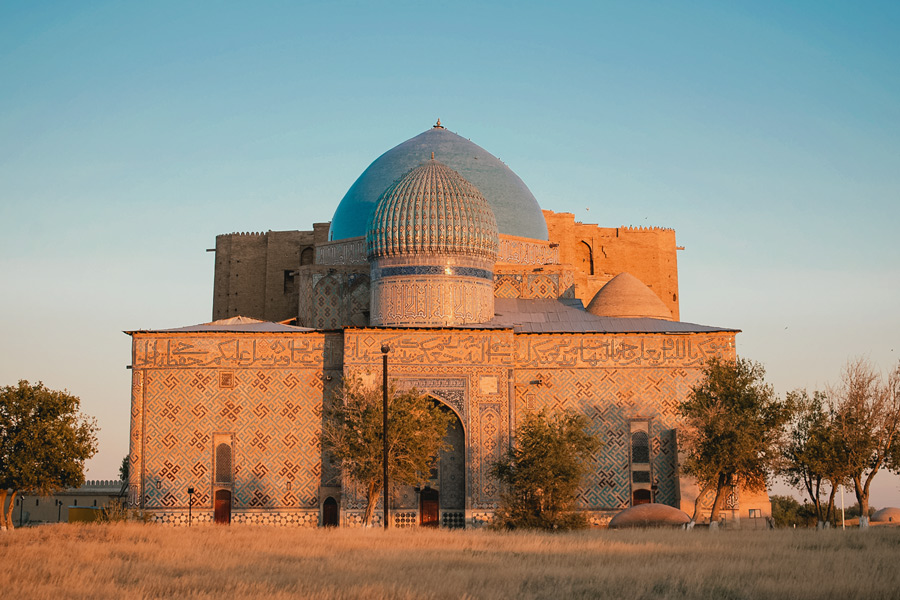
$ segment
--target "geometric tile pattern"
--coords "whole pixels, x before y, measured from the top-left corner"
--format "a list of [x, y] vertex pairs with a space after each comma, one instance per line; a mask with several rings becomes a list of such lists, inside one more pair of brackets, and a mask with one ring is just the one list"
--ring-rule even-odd
[[650, 450], [653, 473], [658, 482], [657, 502], [676, 505], [675, 450], [671, 431], [678, 426], [675, 409], [701, 376], [700, 369], [667, 368], [581, 369], [523, 370], [516, 372], [520, 385], [530, 387], [532, 406], [525, 406], [524, 398], [520, 399], [519, 414], [546, 407], [552, 411], [568, 410], [586, 415], [592, 421], [591, 431], [599, 436], [603, 445], [591, 459], [589, 473], [578, 492], [579, 508], [593, 510], [613, 510], [630, 507], [631, 483], [629, 479], [630, 423], [633, 418], [650, 418]]
[[548, 242], [517, 239], [502, 235], [499, 239], [499, 254], [497, 262], [504, 263], [536, 265], [559, 264], [559, 245], [552, 245]]
[[[213, 433], [227, 433], [233, 436], [234, 478], [232, 506], [236, 516], [244, 508], [276, 509], [317, 508], [321, 471], [321, 451], [318, 444], [325, 384], [321, 368], [322, 336], [318, 333], [319, 343], [300, 344], [300, 340], [268, 339], [263, 335], [237, 340], [232, 336], [213, 336], [215, 343], [178, 336], [153, 336], [157, 350], [163, 345], [179, 349], [182, 355], [191, 350], [194, 364], [210, 364], [210, 354], [219, 354], [221, 365], [233, 371], [234, 388], [219, 388], [218, 369], [185, 367], [176, 363], [170, 367], [138, 368], [147, 364], [159, 364], [158, 359], [137, 361], [134, 372], [131, 459], [132, 464], [131, 505], [143, 505], [144, 509], [187, 508], [187, 487], [194, 487], [193, 509], [212, 509], [213, 461]], [[310, 352], [292, 359], [292, 348], [318, 348], [318, 368], [274, 368], [278, 363], [314, 363]], [[239, 348], [238, 353], [227, 353], [231, 360], [221, 359], [223, 349]], [[142, 341], [136, 333], [136, 346]]]
[[[389, 345], [389, 376], [403, 388], [414, 386], [451, 408], [460, 419], [463, 435], [457, 457], [464, 462], [465, 512], [448, 517], [455, 525], [462, 513], [472, 523], [489, 521], [499, 499], [499, 483], [490, 476], [491, 466], [513, 442], [515, 427], [525, 413], [543, 408], [573, 411], [587, 415], [604, 446], [591, 458], [590, 473], [578, 491], [578, 504], [593, 522], [602, 523], [614, 512], [630, 505], [631, 489], [629, 458], [632, 419], [648, 420], [651, 469], [658, 488], [656, 501], [674, 506], [677, 496], [675, 431], [679, 425], [674, 409], [699, 379], [703, 363], [711, 356], [734, 357], [733, 333], [676, 335], [654, 334], [515, 334], [510, 330], [352, 328], [333, 333], [247, 334], [134, 334], [134, 358], [129, 501], [177, 521], [187, 507], [186, 487], [195, 487], [193, 519], [205, 519], [212, 509], [213, 434], [233, 436], [233, 521], [257, 522], [282, 515], [315, 515], [302, 518], [317, 524], [320, 485], [342, 485], [330, 466], [323, 476], [322, 452], [318, 445], [323, 401], [344, 374], [357, 373], [379, 384], [383, 344]], [[362, 494], [348, 481], [341, 489], [341, 523], [353, 523], [361, 518]], [[411, 487], [396, 490], [392, 503], [398, 523], [417, 518], [416, 496]], [[224, 371], [230, 387], [220, 387]]]
[[[318, 527], [319, 523], [319, 515], [318, 510], [310, 510], [290, 511], [284, 510], [242, 511], [238, 510], [231, 513], [231, 523], [270, 526]], [[167, 525], [184, 526], [190, 523], [194, 525], [211, 525], [213, 521], [213, 511], [198, 511], [195, 506], [190, 517], [187, 509], [173, 511], [159, 510], [148, 513], [153, 522]]]
[[498, 273], [494, 275], [493, 283], [495, 297], [533, 299], [547, 298], [554, 299], [562, 297], [572, 297], [571, 288], [573, 284], [572, 274], [568, 271], [535, 274], [531, 273]]

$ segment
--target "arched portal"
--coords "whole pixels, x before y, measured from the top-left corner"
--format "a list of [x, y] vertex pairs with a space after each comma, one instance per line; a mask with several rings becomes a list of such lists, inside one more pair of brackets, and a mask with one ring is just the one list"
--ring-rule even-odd
[[447, 447], [439, 455], [427, 486], [420, 494], [420, 524], [430, 525], [431, 516], [426, 516], [425, 512], [435, 506], [440, 527], [465, 527], [466, 474], [465, 453], [466, 444], [464, 427], [457, 414], [441, 401], [431, 398], [443, 410], [452, 416], [444, 441]]

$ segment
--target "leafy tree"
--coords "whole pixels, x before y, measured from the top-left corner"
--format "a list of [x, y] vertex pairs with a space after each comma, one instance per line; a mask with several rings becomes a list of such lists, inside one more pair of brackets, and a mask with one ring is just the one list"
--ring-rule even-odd
[[783, 441], [783, 428], [792, 413], [790, 405], [779, 400], [769, 385], [764, 382], [764, 369], [760, 364], [744, 359], [726, 361], [713, 358], [704, 368], [704, 377], [678, 409], [686, 425], [684, 438], [686, 457], [683, 468], [686, 473], [697, 478], [701, 491], [696, 504], [694, 518], [698, 515], [700, 499], [713, 492], [712, 523], [724, 503], [726, 488], [739, 482], [749, 490], [764, 490], [769, 476], [779, 463]]
[[774, 495], [769, 498], [772, 504], [772, 516], [775, 526], [781, 528], [787, 528], [796, 526], [805, 527], [809, 527], [816, 522], [817, 517], [816, 510], [810, 503], [800, 503], [794, 497]]
[[[833, 522], [835, 518], [834, 500], [837, 487], [850, 480], [846, 448], [833, 411], [829, 410], [824, 393], [816, 391], [811, 398], [805, 390], [789, 393], [789, 400], [796, 410], [788, 428], [788, 438], [784, 450], [785, 460], [783, 474], [790, 484], [804, 491], [812, 502], [818, 523]], [[824, 505], [822, 499], [826, 482], [830, 488], [827, 501]]]
[[501, 505], [495, 516], [495, 525], [502, 528], [569, 529], [586, 526], [583, 516], [573, 511], [577, 489], [586, 470], [586, 459], [600, 447], [599, 440], [587, 431], [589, 421], [586, 416], [567, 413], [551, 415], [545, 410], [527, 414], [516, 434], [515, 446], [499, 461], [492, 466], [493, 475], [504, 485]]
[[[870, 486], [875, 476], [884, 465], [892, 466], [898, 453], [898, 438], [900, 434], [900, 362], [885, 381], [866, 359], [857, 359], [847, 363], [843, 371], [840, 383], [829, 392], [847, 466], [862, 515], [868, 515]], [[868, 517], [860, 517], [860, 527], [868, 526]]]
[[[859, 503], [855, 503], [845, 508], [845, 518], [850, 519], [860, 517], [862, 513], [861, 512]], [[876, 508], [869, 506], [867, 513], [867, 517], [871, 518], [872, 515], [876, 512]]]
[[127, 453], [123, 458], [122, 462], [119, 469], [119, 476], [120, 480], [127, 483], [129, 477], [130, 469], [129, 456]]
[[84, 462], [96, 453], [97, 427], [94, 420], [80, 413], [80, 399], [63, 391], [49, 390], [40, 381], [34, 386], [23, 380], [16, 386], [0, 387], [0, 507], [5, 508], [6, 497], [10, 492], [9, 505], [0, 515], [0, 526], [12, 530], [12, 511], [17, 493], [22, 490], [41, 495], [48, 495], [62, 488], [78, 486], [84, 484]]
[[127, 453], [123, 458], [123, 459], [119, 469], [119, 477], [122, 484], [119, 494], [119, 497], [124, 497], [127, 491], [129, 482], [128, 482], [130, 471], [130, 465], [129, 456]]
[[[369, 526], [379, 496], [383, 489], [383, 400], [381, 387], [366, 387], [358, 377], [348, 377], [326, 411], [321, 441], [332, 459], [341, 464], [342, 474], [360, 484], [366, 491], [365, 525]], [[451, 419], [451, 414], [415, 390], [398, 393], [392, 383], [389, 390], [388, 418], [389, 464], [388, 477], [392, 485], [413, 485], [427, 482], [431, 468], [439, 452], [447, 448], [444, 438]]]

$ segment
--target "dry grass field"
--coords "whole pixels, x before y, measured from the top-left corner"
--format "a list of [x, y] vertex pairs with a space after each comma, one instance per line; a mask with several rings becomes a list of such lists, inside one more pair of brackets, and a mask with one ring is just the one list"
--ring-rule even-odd
[[862, 532], [792, 530], [772, 531], [589, 531], [571, 534], [497, 533], [488, 531], [275, 529], [254, 527], [199, 527], [178, 529], [138, 524], [66, 524], [29, 528], [0, 535], [0, 561], [4, 568], [0, 588], [5, 598], [117, 598], [321, 598], [328, 599], [385, 598], [421, 599], [432, 598], [691, 598], [718, 599], [761, 598], [868, 598], [900, 598], [900, 528], [875, 528]]

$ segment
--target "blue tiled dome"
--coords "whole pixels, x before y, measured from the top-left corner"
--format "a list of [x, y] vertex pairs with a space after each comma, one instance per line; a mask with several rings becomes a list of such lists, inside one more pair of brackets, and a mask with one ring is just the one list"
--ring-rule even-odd
[[498, 230], [493, 211], [479, 190], [458, 173], [444, 164], [432, 159], [410, 171], [387, 188], [378, 200], [367, 228], [367, 253], [370, 258], [408, 254], [463, 255], [476, 256], [495, 260], [498, 252]]
[[410, 170], [428, 159], [433, 151], [438, 160], [458, 172], [481, 192], [493, 210], [500, 233], [504, 234], [544, 240], [548, 239], [547, 226], [538, 202], [521, 179], [501, 161], [474, 143], [438, 125], [384, 153], [364, 171], [345, 195], [334, 214], [328, 239], [337, 240], [365, 235], [368, 222], [377, 200], [388, 186]]

